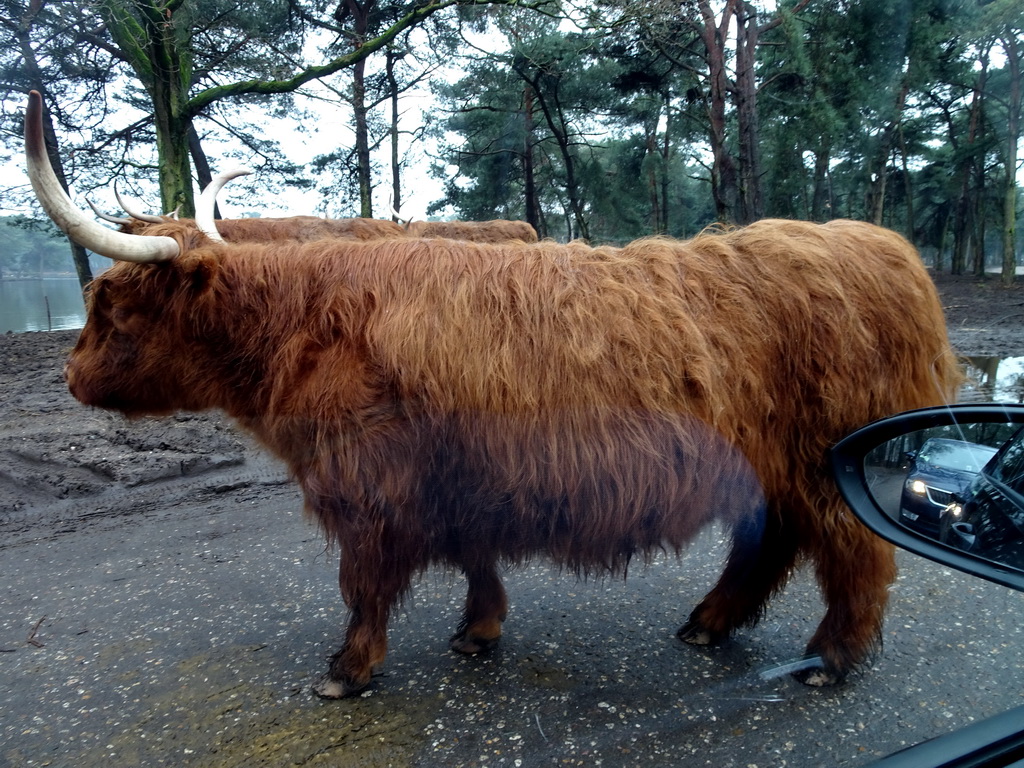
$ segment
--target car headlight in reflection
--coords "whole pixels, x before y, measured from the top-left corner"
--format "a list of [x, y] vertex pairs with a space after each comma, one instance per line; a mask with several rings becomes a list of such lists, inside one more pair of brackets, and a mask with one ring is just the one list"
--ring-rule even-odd
[[945, 510], [946, 514], [950, 516], [954, 519], [960, 519], [963, 514], [963, 508], [962, 504], [958, 503], [952, 503]]
[[927, 488], [926, 484], [921, 480], [913, 480], [907, 483], [908, 490], [914, 493], [922, 496], [926, 494]]

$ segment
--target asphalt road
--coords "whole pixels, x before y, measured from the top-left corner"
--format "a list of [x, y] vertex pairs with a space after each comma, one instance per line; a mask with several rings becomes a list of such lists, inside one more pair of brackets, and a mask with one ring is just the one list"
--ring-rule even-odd
[[756, 628], [742, 632], [720, 650], [695, 649], [676, 640], [673, 633], [716, 577], [723, 552], [710, 531], [683, 557], [633, 569], [628, 578], [580, 582], [541, 563], [509, 573], [507, 583], [512, 605], [501, 647], [487, 658], [461, 658], [446, 650], [464, 597], [461, 579], [439, 571], [426, 574], [392, 623], [390, 656], [368, 692], [354, 700], [320, 701], [308, 689], [341, 638], [345, 611], [336, 588], [336, 559], [301, 512], [298, 491], [269, 472], [261, 482], [175, 493], [173, 486], [144, 489], [115, 504], [68, 502], [58, 522], [23, 521], [0, 535], [0, 713], [0, 766], [190, 765], [195, 766], [533, 766], [537, 765], [860, 766], [895, 750], [1024, 702], [1024, 596], [901, 553], [901, 576], [894, 586], [882, 653], [871, 668], [838, 689], [808, 689], [785, 675], [785, 665], [798, 657], [822, 613], [811, 575], [799, 574]]

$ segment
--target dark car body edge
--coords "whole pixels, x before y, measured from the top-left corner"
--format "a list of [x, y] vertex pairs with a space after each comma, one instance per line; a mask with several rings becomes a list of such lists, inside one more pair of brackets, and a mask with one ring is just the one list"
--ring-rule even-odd
[[993, 768], [1010, 766], [1011, 761], [1024, 761], [1024, 705], [892, 754], [871, 764], [873, 768]]

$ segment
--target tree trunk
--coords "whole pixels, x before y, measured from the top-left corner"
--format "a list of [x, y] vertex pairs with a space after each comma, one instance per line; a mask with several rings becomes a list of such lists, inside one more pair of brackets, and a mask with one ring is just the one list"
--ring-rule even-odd
[[662, 232], [668, 235], [670, 224], [670, 215], [669, 192], [670, 188], [669, 180], [672, 169], [670, 164], [671, 156], [671, 131], [672, 127], [671, 110], [671, 93], [667, 90], [664, 94], [665, 122], [665, 128], [662, 143], [662, 153], [661, 196], [663, 203]]
[[1008, 110], [1005, 167], [1005, 183], [1003, 213], [1001, 282], [1006, 285], [1010, 285], [1014, 282], [1016, 273], [1016, 256], [1015, 251], [1016, 229], [1017, 187], [1016, 176], [1022, 100], [1022, 69], [1021, 55], [1015, 30], [1008, 29], [1002, 39], [1010, 75], [1010, 90], [1008, 102]]
[[194, 202], [188, 146], [188, 133], [191, 126], [191, 116], [188, 105], [192, 71], [191, 60], [191, 21], [185, 11], [178, 17], [174, 14], [181, 11], [181, 4], [157, 5], [149, 0], [103, 0], [102, 11], [111, 35], [149, 94], [154, 110], [154, 124], [158, 155], [161, 204], [163, 211], [179, 210], [182, 217], [194, 217]]
[[[708, 109], [709, 137], [713, 159], [711, 178], [712, 193], [718, 218], [721, 222], [749, 221], [763, 216], [763, 197], [760, 180], [761, 175], [759, 124], [757, 111], [756, 48], [761, 35], [782, 23], [782, 16], [778, 14], [763, 25], [758, 25], [755, 6], [745, 0], [725, 0], [721, 18], [717, 23], [710, 0], [698, 0], [697, 5], [701, 18], [697, 28], [703, 44], [708, 72]], [[739, 176], [735, 160], [727, 145], [726, 104], [730, 94], [735, 98], [739, 137]], [[730, 82], [726, 67], [729, 31], [734, 18], [736, 23], [736, 83]], [[789, 10], [789, 14], [796, 14], [807, 6], [811, 0], [798, 0]]]
[[725, 223], [734, 221], [736, 217], [738, 194], [735, 164], [726, 144], [727, 139], [726, 102], [730, 85], [726, 70], [726, 50], [727, 34], [737, 0], [728, 0], [723, 9], [721, 22], [717, 24], [709, 0], [701, 0], [698, 5], [703, 21], [699, 31], [704, 45], [708, 74], [708, 111], [709, 139], [712, 153], [711, 190], [718, 220]]
[[916, 237], [912, 179], [908, 164], [908, 155], [903, 127], [901, 122], [898, 130], [901, 158], [902, 175], [906, 205], [906, 222], [905, 235], [910, 244], [915, 244]]
[[896, 98], [893, 111], [893, 117], [883, 130], [875, 156], [874, 166], [875, 170], [869, 197], [870, 201], [869, 210], [872, 223], [880, 226], [883, 222], [888, 172], [887, 168], [892, 150], [893, 138], [901, 123], [907, 96], [909, 92], [909, 75], [905, 75]]
[[[356, 158], [356, 170], [360, 202], [360, 217], [372, 218], [372, 173], [370, 151], [368, 116], [369, 110], [366, 104], [365, 59], [361, 59], [353, 65], [352, 100]], [[352, 41], [355, 48], [359, 48], [367, 39], [370, 23], [370, 17], [377, 0], [343, 0], [336, 10], [335, 16], [339, 23], [343, 22], [346, 14], [350, 14], [352, 21]]]
[[982, 215], [977, 215], [974, 217], [975, 227], [975, 234], [973, 238], [972, 259], [972, 273], [976, 276], [980, 277], [985, 275], [986, 259], [986, 218]]
[[399, 137], [399, 90], [394, 71], [395, 63], [400, 57], [389, 47], [386, 58], [386, 75], [391, 107], [391, 119], [389, 128], [391, 149], [391, 164], [392, 208], [400, 211], [402, 203], [401, 176]]
[[[303, 85], [349, 68], [390, 44], [404, 31], [416, 26], [437, 12], [457, 4], [459, 0], [434, 0], [426, 4], [411, 4], [402, 16], [376, 37], [359, 42], [355, 48], [325, 63], [305, 67], [281, 79], [248, 78], [207, 88], [189, 98], [192, 86], [192, 44], [194, 3], [177, 0], [98, 0], [100, 12], [118, 50], [114, 53], [129, 65], [147, 91], [153, 106], [160, 164], [159, 170], [162, 205], [168, 211], [179, 207], [182, 216], [192, 216], [194, 212], [193, 192], [188, 161], [188, 132], [193, 118], [220, 100], [251, 94], [274, 95], [294, 92]], [[485, 0], [489, 5], [514, 4], [517, 0]], [[377, 0], [366, 0], [368, 8]], [[356, 4], [359, 0], [342, 0]]]
[[162, 210], [166, 212], [178, 210], [182, 217], [193, 217], [195, 211], [188, 143], [188, 132], [191, 127], [191, 120], [183, 115], [183, 107], [187, 99], [185, 93], [169, 82], [158, 81], [154, 96], [156, 139], [160, 172], [159, 177]]
[[576, 227], [574, 236], [586, 240], [590, 239], [589, 226], [585, 214], [576, 172], [577, 159], [570, 145], [567, 122], [561, 109], [557, 93], [545, 94], [540, 88], [538, 83], [523, 66], [514, 64], [513, 69], [532, 89], [536, 101], [539, 105], [548, 127], [556, 141], [565, 169], [565, 174], [567, 201], [567, 213], [571, 214]]
[[196, 179], [200, 190], [204, 189], [212, 180], [212, 171], [207, 157], [201, 143], [199, 134], [191, 124], [188, 131], [188, 141], [189, 151], [196, 174]]
[[[979, 60], [981, 65], [973, 91], [967, 131], [965, 157], [959, 168], [960, 186], [953, 223], [953, 253], [951, 257], [951, 274], [961, 274], [966, 263], [966, 256], [969, 239], [969, 234], [973, 227], [973, 213], [976, 208], [976, 198], [972, 203], [972, 189], [975, 198], [982, 188], [983, 171], [975, 150], [979, 140], [980, 120], [983, 110], [983, 95], [985, 91], [989, 58], [989, 45], [984, 43], [980, 50]], [[954, 149], [958, 149], [954, 125], [951, 121], [950, 126], [950, 142]]]
[[534, 123], [533, 119], [534, 103], [533, 87], [528, 84], [524, 87], [523, 98], [524, 130], [523, 163], [524, 181], [524, 203], [526, 220], [538, 233], [541, 238], [546, 236], [539, 214], [540, 208], [537, 197], [534, 162]]
[[372, 178], [370, 160], [368, 119], [368, 110], [365, 103], [365, 63], [361, 61], [353, 67], [352, 102], [356, 149], [357, 175], [360, 204], [360, 217], [372, 218]]
[[943, 223], [936, 252], [934, 259], [934, 270], [936, 274], [940, 274], [944, 270], [945, 250], [947, 245], [950, 221], [951, 216], [947, 215], [943, 218]]
[[654, 234], [660, 234], [664, 233], [659, 195], [660, 189], [657, 164], [653, 161], [654, 157], [661, 157], [658, 148], [658, 140], [655, 123], [654, 129], [649, 131], [646, 140], [646, 152], [649, 158], [647, 170], [647, 179], [648, 195], [650, 206], [650, 231]]
[[[36, 90], [42, 95], [44, 108], [42, 117], [44, 141], [51, 165], [63, 190], [69, 192], [62, 161], [58, 149], [56, 134], [50, 112], [46, 105], [50, 99], [43, 75], [31, 41], [31, 31], [36, 15], [42, 8], [42, 4], [33, 4], [19, 20], [15, 34], [24, 63], [30, 88]], [[72, 259], [80, 286], [85, 294], [93, 278], [86, 250], [69, 237], [68, 238]]]
[[760, 31], [756, 18], [756, 11], [750, 3], [743, 2], [737, 10], [736, 19], [736, 82], [735, 89], [739, 138], [739, 221], [745, 224], [762, 218], [764, 214], [763, 197], [761, 187], [761, 168], [755, 58]]
[[819, 222], [827, 220], [830, 209], [828, 169], [830, 154], [827, 149], [818, 149], [815, 153], [815, 161], [813, 175], [813, 183], [811, 213], [811, 220]]

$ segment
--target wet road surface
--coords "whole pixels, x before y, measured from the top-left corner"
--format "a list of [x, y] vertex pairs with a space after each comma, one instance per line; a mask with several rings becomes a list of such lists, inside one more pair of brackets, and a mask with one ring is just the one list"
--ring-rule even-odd
[[0, 530], [0, 576], [4, 590], [0, 626], [0, 766], [188, 765], [193, 766], [532, 766], [541, 765], [860, 766], [897, 749], [1024, 703], [1024, 596], [901, 553], [901, 573], [892, 594], [882, 653], [871, 668], [838, 689], [807, 689], [784, 674], [784, 665], [797, 658], [822, 614], [811, 574], [800, 573], [756, 628], [740, 632], [723, 648], [703, 651], [678, 642], [673, 633], [718, 575], [723, 552], [711, 530], [678, 562], [668, 557], [632, 570], [628, 579], [580, 581], [541, 562], [509, 573], [506, 580], [512, 606], [500, 648], [485, 658], [465, 658], [447, 651], [447, 639], [456, 627], [465, 589], [460, 578], [440, 571], [426, 573], [391, 623], [391, 653], [367, 693], [353, 700], [320, 701], [308, 689], [341, 639], [345, 610], [336, 587], [336, 554], [325, 550], [320, 534], [302, 515], [298, 492], [269, 469], [261, 480], [204, 489], [144, 488], [114, 502], [65, 502], [58, 522], [25, 520]]

